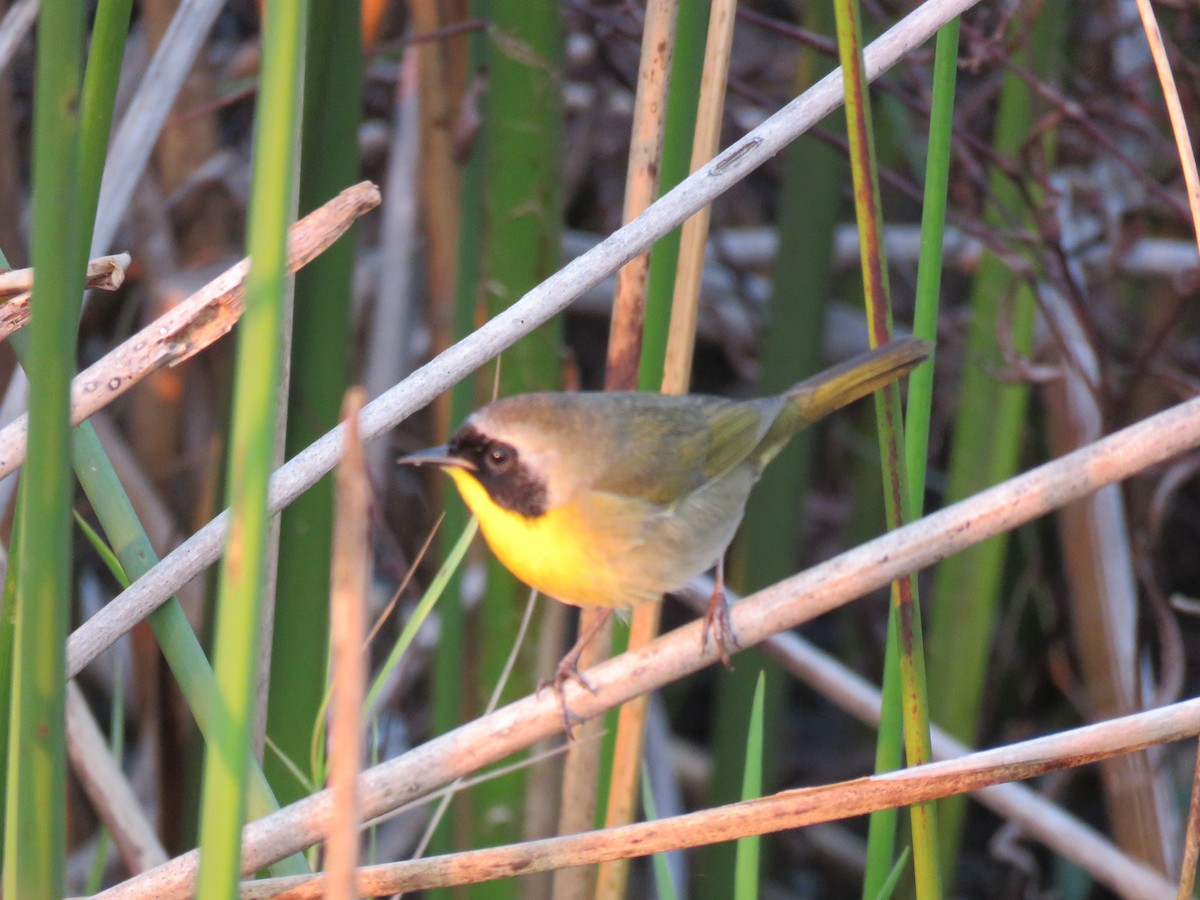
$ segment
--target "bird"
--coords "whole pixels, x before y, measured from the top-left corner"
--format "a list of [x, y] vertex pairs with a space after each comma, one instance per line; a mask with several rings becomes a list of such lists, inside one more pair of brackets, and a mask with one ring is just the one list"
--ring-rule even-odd
[[[448, 443], [400, 457], [400, 464], [436, 466], [448, 474], [477, 521], [488, 545], [507, 570], [536, 591], [573, 606], [623, 610], [682, 589], [693, 577], [715, 568], [718, 580], [705, 616], [702, 647], [713, 632], [721, 659], [729, 664], [728, 648], [739, 646], [729, 619], [721, 575], [724, 555], [744, 515], [747, 499], [764, 469], [793, 436], [821, 418], [905, 375], [930, 356], [932, 345], [916, 338], [902, 338], [843, 362], [770, 397], [742, 400], [704, 395], [670, 395], [642, 392], [546, 392], [522, 394], [497, 400], [471, 413]], [[562, 696], [563, 682], [573, 678], [589, 689], [593, 686], [578, 670], [579, 655], [607, 616], [602, 616], [563, 659], [550, 683], [558, 695], [568, 736], [572, 716]]]

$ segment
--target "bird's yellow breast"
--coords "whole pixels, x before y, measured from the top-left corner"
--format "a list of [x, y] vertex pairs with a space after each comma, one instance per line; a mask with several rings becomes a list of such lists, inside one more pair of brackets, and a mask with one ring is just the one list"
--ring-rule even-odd
[[649, 598], [647, 592], [624, 566], [616, 564], [622, 554], [622, 536], [612, 533], [598, 534], [578, 506], [571, 504], [557, 506], [530, 518], [497, 505], [472, 474], [465, 469], [451, 468], [446, 471], [453, 479], [464, 501], [477, 518], [487, 543], [500, 562], [519, 579], [540, 592], [567, 603], [579, 606], [627, 607]]

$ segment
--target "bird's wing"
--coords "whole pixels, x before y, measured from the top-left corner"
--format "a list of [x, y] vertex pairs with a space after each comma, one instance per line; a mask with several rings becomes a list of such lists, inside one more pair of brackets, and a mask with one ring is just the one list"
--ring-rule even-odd
[[717, 478], [747, 458], [758, 446], [786, 401], [781, 397], [770, 397], [758, 401], [742, 402], [713, 403], [707, 413], [709, 424], [709, 446], [703, 469], [706, 482]]
[[635, 406], [625, 397], [616, 395], [611, 402], [629, 405], [620, 408], [627, 421], [624, 429], [605, 434], [605, 453], [621, 460], [621, 465], [598, 467], [585, 479], [588, 489], [634, 499], [667, 513], [685, 497], [732, 469], [754, 452], [786, 401], [779, 397], [758, 401], [742, 402], [704, 396], [650, 398], [641, 394]]

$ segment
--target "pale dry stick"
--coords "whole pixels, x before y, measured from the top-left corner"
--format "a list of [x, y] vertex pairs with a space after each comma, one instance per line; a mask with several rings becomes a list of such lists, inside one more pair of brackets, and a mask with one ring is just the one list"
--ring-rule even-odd
[[[23, 291], [0, 302], [0, 341], [24, 326], [29, 322], [31, 291], [33, 279], [32, 269], [20, 269], [0, 274], [0, 282], [6, 285], [0, 292], [0, 297], [9, 290], [23, 289]], [[130, 260], [128, 253], [101, 258], [89, 262], [86, 282], [87, 286], [107, 290], [115, 289], [123, 283], [125, 270]], [[18, 419], [25, 412], [28, 382], [23, 368], [18, 367], [0, 394], [0, 423], [9, 423]], [[16, 488], [16, 477], [0, 478], [0, 509], [8, 509]]]
[[[748, 175], [842, 103], [841, 72], [836, 69], [717, 157], [712, 163], [685, 179], [644, 213], [527, 293], [521, 300], [442, 353], [364, 408], [361, 422], [364, 441], [376, 439], [491, 358], [553, 316], [703, 206]], [[74, 674], [218, 558], [228, 524], [227, 510], [207, 524], [71, 635], [68, 645], [68, 674]], [[928, 0], [866, 48], [867, 75], [873, 79], [931, 37], [943, 24], [976, 4], [979, 0]], [[339, 425], [275, 472], [270, 487], [270, 508], [273, 513], [283, 509], [331, 469], [341, 454], [343, 433]]]
[[1200, 178], [1186, 119], [1156, 16], [1149, 0], [1135, 0], [1155, 65], [1167, 107], [1186, 185], [1189, 205], [1193, 218], [1193, 227], [1198, 246], [1200, 249]]
[[368, 527], [369, 523], [370, 487], [363, 446], [357, 427], [357, 417], [366, 399], [364, 390], [351, 387], [343, 403], [341, 419], [348, 424], [346, 452], [335, 473], [336, 506], [334, 520], [330, 632], [332, 683], [329, 770], [329, 787], [333, 800], [333, 813], [326, 839], [327, 897], [331, 900], [354, 900], [355, 879], [362, 822], [357, 793], [357, 780], [361, 765], [364, 739], [362, 709], [366, 680], [365, 609], [370, 562]]
[[144, 815], [138, 800], [119, 763], [114, 758], [82, 692], [72, 680], [66, 686], [66, 726], [68, 759], [93, 808], [109, 831], [124, 863], [134, 873], [145, 871], [165, 862], [169, 858], [158, 839], [152, 825]]
[[[528, 757], [545, 760], [542, 764], [532, 766], [525, 782], [523, 806], [521, 810], [522, 838], [526, 840], [548, 837], [556, 833], [560, 817], [563, 766], [570, 742], [563, 742], [560, 735], [530, 745]], [[541, 604], [539, 619], [539, 634], [533, 642], [532, 669], [540, 673], [554, 672], [563, 655], [562, 636], [567, 633], [573, 615], [567, 605], [548, 599]], [[553, 875], [524, 880], [521, 892], [530, 900], [552, 900]], [[551, 759], [549, 752], [552, 748], [560, 750], [558, 756]], [[606, 305], [611, 302], [611, 289], [606, 296]]]
[[[366, 823], [366, 827], [376, 827], [392, 819], [433, 803], [450, 799], [459, 791], [472, 789], [486, 783], [528, 770], [532, 766], [561, 755], [565, 751], [561, 740], [553, 747], [541, 753], [519, 759], [509, 764], [490, 768], [485, 772], [472, 778], [464, 778], [431, 793], [414, 803], [403, 806]], [[420, 845], [410, 858], [418, 858], [423, 854], [423, 849]]]
[[[646, 6], [646, 22], [642, 36], [642, 67], [634, 119], [635, 135], [630, 149], [629, 174], [626, 178], [625, 221], [639, 215], [658, 190], [664, 130], [679, 7], [677, 0], [663, 0]], [[618, 714], [608, 786], [608, 801], [604, 820], [607, 827], [634, 821], [642, 771], [642, 750], [650, 695], [643, 695], [623, 705]], [[613, 390], [635, 390], [638, 363], [641, 359], [650, 255], [645, 253], [617, 273], [617, 295], [608, 354], [608, 372], [618, 371], [621, 363], [630, 373], [629, 384], [609, 385]], [[636, 607], [629, 631], [629, 648], [642, 647], [658, 635], [663, 601], [657, 600]], [[629, 878], [629, 863], [615, 859], [595, 872], [595, 900], [617, 900], [625, 895], [625, 885]], [[586, 868], [554, 873], [555, 884], [567, 878], [589, 881], [593, 874]], [[622, 323], [623, 299], [636, 314], [623, 331], [617, 327]], [[570, 833], [561, 827], [558, 834]]]
[[[29, 323], [30, 302], [33, 280], [33, 270], [26, 268], [0, 273], [0, 341]], [[125, 272], [130, 263], [130, 254], [120, 254], [111, 256], [100, 257], [89, 262], [86, 277], [86, 287], [109, 291], [117, 290], [124, 282]]]
[[[1191, 699], [1163, 708], [947, 760], [828, 785], [788, 790], [766, 797], [673, 817], [571, 836], [369, 867], [359, 871], [358, 891], [361, 896], [382, 896], [393, 892], [477, 883], [569, 866], [584, 865], [618, 857], [637, 857], [850, 818], [884, 809], [944, 798], [1090, 763], [1150, 746], [1189, 737], [1200, 731], [1200, 700]], [[321, 897], [322, 876], [291, 876], [242, 885], [241, 900], [311, 900]], [[1143, 900], [1168, 900], [1174, 888], [1159, 876], [1145, 869], [1127, 896]]]
[[[244, 311], [244, 282], [250, 261], [244, 259], [117, 347], [73, 379], [71, 421], [76, 425], [121, 395], [156, 368], [182, 363], [230, 331]], [[378, 189], [367, 181], [346, 190], [292, 226], [289, 232], [289, 273], [307, 264], [335, 241], [359, 217], [379, 203]], [[0, 478], [11, 473], [25, 460], [27, 417], [23, 416], [0, 431]]]
[[1116, 271], [1137, 277], [1161, 277], [1172, 278], [1196, 269], [1198, 264], [1196, 249], [1187, 242], [1175, 239], [1146, 237], [1138, 240], [1117, 254], [1111, 245], [1105, 244], [1098, 245], [1093, 251], [1084, 255], [1085, 262], [1095, 259], [1115, 258]]
[[[1090, 445], [880, 537], [744, 599], [731, 612], [732, 623], [744, 646], [751, 647], [777, 632], [791, 628], [987, 538], [1012, 529], [1090, 493], [1200, 445], [1200, 399], [1194, 399], [1157, 414]], [[557, 698], [544, 691], [542, 696], [527, 697], [432, 740], [402, 756], [366, 770], [359, 780], [364, 816], [370, 819], [521, 749], [561, 729]], [[701, 646], [702, 622], [697, 621], [588, 671], [595, 693], [571, 683], [565, 686], [568, 704], [585, 719], [715, 662], [720, 652], [711, 641]], [[243, 834], [243, 872], [252, 872], [321, 839], [331, 810], [329, 792], [320, 792], [248, 825]], [[192, 889], [198, 853], [193, 851], [104, 893], [104, 897], [184, 897]]]
[[[376, 826], [421, 807], [453, 797], [459, 791], [472, 789], [483, 784], [522, 772], [539, 763], [561, 756], [565, 751], [565, 744], [561, 740], [551, 747], [528, 756], [523, 756], [510, 763], [490, 768], [486, 771], [473, 777], [462, 778], [440, 788], [411, 803], [399, 807], [369, 821], [367, 826]], [[427, 835], [423, 835], [413, 852], [414, 857], [422, 856], [428, 844]]]
[[[658, 195], [672, 62], [675, 48], [679, 0], [653, 0], [646, 5], [638, 81], [626, 181], [623, 221], [628, 223], [642, 214]], [[642, 353], [650, 256], [648, 251], [638, 255], [617, 272], [607, 353], [605, 389], [621, 391], [636, 390]], [[569, 749], [563, 773], [558, 835], [587, 831], [594, 825], [600, 778], [602, 742], [586, 739], [598, 736], [605, 725], [601, 717], [583, 723], [580, 742]], [[566, 898], [611, 897], [624, 894], [622, 873], [578, 867], [554, 872], [551, 896]], [[623, 797], [631, 808], [640, 776], [640, 739], [632, 758], [619, 736], [610, 771], [608, 819]], [[612, 643], [611, 618], [585, 651], [587, 668], [610, 655]], [[597, 616], [609, 617], [612, 610], [584, 609], [579, 615], [579, 635], [587, 634]], [[656, 624], [659, 603], [643, 604], [634, 614], [634, 618], [651, 616]], [[623, 722], [631, 712], [629, 705], [620, 711]], [[628, 733], [628, 726], [621, 725], [618, 732]], [[638, 632], [635, 624], [630, 639]]]
[[97, 256], [107, 251], [126, 215], [133, 192], [142, 175], [154, 145], [187, 75], [191, 70], [216, 17], [224, 5], [223, 0], [182, 0], [169, 26], [144, 73], [136, 92], [111, 141], [105, 163], [92, 238], [90, 255]]
[[[691, 374], [701, 282], [712, 205], [706, 204], [684, 223], [682, 230], [665, 363], [663, 392], [677, 394], [687, 393]], [[719, 144], [737, 0], [714, 0], [711, 10], [690, 168], [695, 172], [715, 156]]]
[[28, 34], [37, 18], [38, 4], [37, 0], [16, 0], [9, 8], [0, 24], [0, 74], [6, 71], [21, 43]]

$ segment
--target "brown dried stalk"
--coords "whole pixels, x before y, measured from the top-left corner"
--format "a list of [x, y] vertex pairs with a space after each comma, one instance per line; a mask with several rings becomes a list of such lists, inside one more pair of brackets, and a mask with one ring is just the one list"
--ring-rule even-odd
[[347, 422], [347, 451], [335, 473], [336, 501], [330, 613], [332, 688], [329, 776], [334, 811], [326, 838], [327, 867], [330, 873], [326, 896], [333, 900], [351, 900], [355, 896], [354, 877], [360, 839], [361, 811], [356, 788], [364, 744], [362, 707], [367, 674], [367, 659], [364, 651], [365, 613], [370, 554], [368, 537], [370, 490], [362, 441], [356, 424], [365, 399], [365, 391], [357, 387], [348, 391], [342, 407], [342, 420]]

